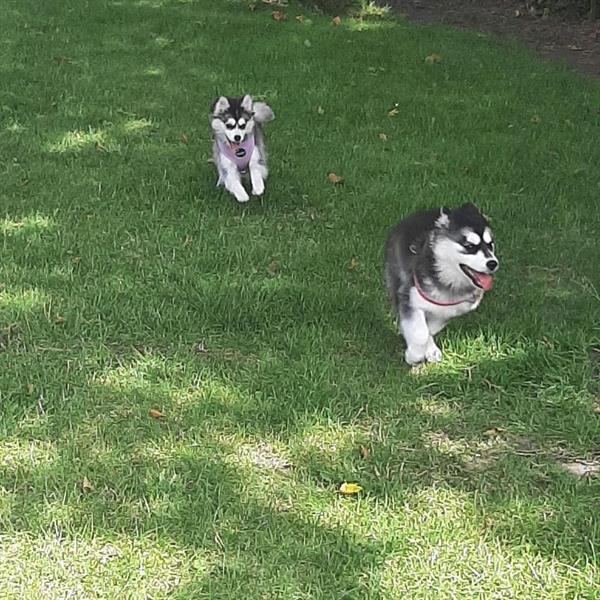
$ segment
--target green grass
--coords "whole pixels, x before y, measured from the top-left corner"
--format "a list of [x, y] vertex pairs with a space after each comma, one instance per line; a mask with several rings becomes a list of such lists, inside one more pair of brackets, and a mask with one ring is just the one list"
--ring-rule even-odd
[[[272, 21], [270, 9], [221, 0], [133, 0], [80, 2], [0, 0], [0, 564], [0, 598], [190, 598], [462, 598], [593, 599], [598, 593], [600, 538], [598, 479], [573, 477], [560, 464], [578, 458], [597, 459], [600, 439], [599, 384], [600, 89], [598, 85], [485, 36], [388, 20], [331, 22], [291, 6], [286, 23]], [[462, 203], [474, 199], [492, 219], [502, 263], [496, 286], [476, 314], [452, 323], [440, 338], [446, 361], [413, 374], [405, 367], [382, 281], [382, 247], [388, 228], [414, 209]], [[214, 187], [207, 113], [215, 95], [247, 92], [271, 103], [278, 117], [268, 128], [272, 173], [264, 200], [242, 206]], [[358, 498], [342, 498], [336, 490], [344, 480], [364, 487]], [[334, 186], [325, 179], [331, 170], [345, 177], [345, 185]], [[162, 422], [149, 416], [150, 408], [165, 413]], [[424, 61], [432, 52], [442, 56], [438, 64]]]

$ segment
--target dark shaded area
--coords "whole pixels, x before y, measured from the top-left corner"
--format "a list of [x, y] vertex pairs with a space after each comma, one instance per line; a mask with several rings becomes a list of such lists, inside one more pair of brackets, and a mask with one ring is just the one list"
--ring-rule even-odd
[[530, 12], [523, 1], [515, 0], [388, 0], [388, 4], [413, 21], [427, 23], [440, 23], [467, 29], [473, 29], [505, 38], [517, 40], [547, 58], [564, 62], [574, 70], [600, 78], [600, 23], [590, 21], [577, 10], [563, 10], [544, 16], [534, 11]]

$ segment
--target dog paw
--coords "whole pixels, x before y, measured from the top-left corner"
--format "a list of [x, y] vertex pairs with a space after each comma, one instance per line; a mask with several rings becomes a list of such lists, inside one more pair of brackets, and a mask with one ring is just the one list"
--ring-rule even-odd
[[254, 185], [252, 189], [252, 195], [255, 196], [261, 196], [264, 194], [265, 188], [264, 184], [261, 180], [261, 182]]
[[240, 203], [244, 203], [249, 201], [249, 199], [250, 199], [248, 195], [245, 191], [243, 192], [237, 193], [235, 196], [237, 201]]
[[437, 363], [441, 362], [443, 357], [442, 352], [434, 343], [427, 349], [425, 356], [426, 361], [430, 363]]
[[405, 351], [405, 362], [410, 366], [414, 367], [423, 363], [426, 359], [424, 355], [420, 352], [416, 352], [410, 348]]

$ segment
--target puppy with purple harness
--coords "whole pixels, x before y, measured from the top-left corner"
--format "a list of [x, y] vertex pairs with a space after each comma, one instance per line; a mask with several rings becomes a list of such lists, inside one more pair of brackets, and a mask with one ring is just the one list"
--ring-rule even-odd
[[268, 174], [266, 149], [262, 125], [274, 119], [274, 112], [265, 102], [254, 102], [249, 94], [239, 98], [221, 96], [214, 103], [212, 108], [211, 125], [213, 133], [213, 158], [218, 174], [217, 186], [223, 185], [239, 202], [248, 202], [249, 196], [243, 184], [244, 176], [249, 176], [252, 196], [261, 196], [264, 192], [266, 179]]

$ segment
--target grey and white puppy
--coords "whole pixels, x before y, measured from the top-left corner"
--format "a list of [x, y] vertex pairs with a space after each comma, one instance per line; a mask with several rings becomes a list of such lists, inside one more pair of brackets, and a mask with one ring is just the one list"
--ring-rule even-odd
[[440, 362], [443, 354], [433, 339], [451, 319], [475, 310], [481, 301], [485, 292], [491, 290], [493, 285], [493, 275], [500, 265], [495, 255], [493, 235], [488, 222], [474, 204], [468, 203], [452, 210], [445, 208], [415, 213], [407, 217], [391, 230], [385, 248], [385, 268], [387, 284], [392, 304], [397, 315], [399, 330], [406, 342], [405, 360], [410, 366], [425, 362]]
[[249, 94], [239, 98], [221, 96], [212, 104], [211, 125], [213, 133], [213, 159], [218, 171], [217, 186], [223, 185], [240, 202], [248, 202], [249, 196], [242, 183], [242, 176], [249, 174], [252, 195], [261, 196], [264, 192], [266, 179], [268, 174], [267, 163], [267, 155], [262, 125], [274, 119], [274, 113], [266, 103], [253, 101]]

